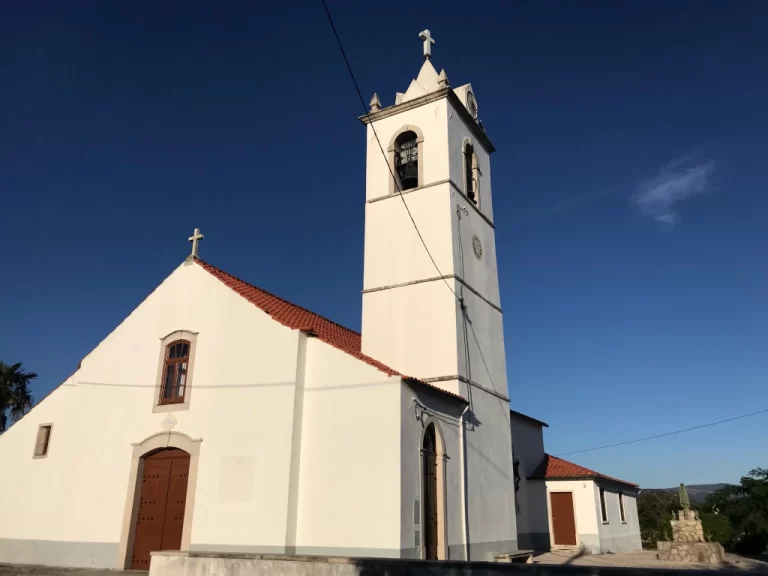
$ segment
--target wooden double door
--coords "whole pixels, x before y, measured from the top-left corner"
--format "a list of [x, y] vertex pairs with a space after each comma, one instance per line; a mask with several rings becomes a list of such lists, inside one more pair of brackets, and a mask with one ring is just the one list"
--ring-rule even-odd
[[131, 562], [131, 569], [149, 570], [151, 550], [180, 550], [184, 520], [190, 461], [190, 455], [182, 450], [172, 448], [159, 451], [144, 458], [141, 482], [139, 506], [134, 531], [134, 541]]

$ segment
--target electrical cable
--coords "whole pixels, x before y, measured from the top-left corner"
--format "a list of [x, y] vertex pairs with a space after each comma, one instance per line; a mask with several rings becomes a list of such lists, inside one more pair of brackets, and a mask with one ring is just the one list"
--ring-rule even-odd
[[[441, 271], [430, 251], [403, 196], [400, 184], [387, 160], [387, 157], [372, 121], [370, 114], [351, 66], [325, 0], [321, 0], [329, 23], [351, 79], [354, 85], [357, 95], [381, 152], [402, 202], [421, 242], [440, 278], [457, 300], [462, 308], [462, 313], [466, 315], [463, 297], [458, 296]], [[470, 320], [470, 327], [484, 365], [492, 382], [492, 377], [477, 336]]]
[[674, 431], [617, 443], [584, 449], [557, 454], [554, 456], [561, 456], [600, 450], [608, 448], [621, 446], [650, 440], [688, 432], [730, 422], [761, 414], [768, 413], [768, 408], [761, 410], [714, 422]]

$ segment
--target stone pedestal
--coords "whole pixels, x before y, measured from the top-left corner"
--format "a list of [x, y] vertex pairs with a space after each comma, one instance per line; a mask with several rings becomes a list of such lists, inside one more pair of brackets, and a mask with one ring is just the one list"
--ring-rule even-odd
[[663, 542], [659, 541], [657, 545], [659, 551], [657, 555], [658, 559], [663, 560], [686, 562], [715, 563], [719, 563], [724, 561], [724, 548], [718, 543], [696, 542]]
[[724, 548], [718, 543], [709, 543], [705, 541], [702, 524], [696, 511], [687, 509], [678, 511], [678, 517], [671, 521], [673, 536], [673, 542], [657, 542], [657, 548], [659, 552], [657, 556], [660, 560], [667, 560], [687, 562], [718, 563], [724, 561]]

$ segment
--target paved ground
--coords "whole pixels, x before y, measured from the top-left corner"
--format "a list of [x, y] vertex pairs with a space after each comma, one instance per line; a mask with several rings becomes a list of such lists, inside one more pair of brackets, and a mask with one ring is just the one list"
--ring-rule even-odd
[[13, 565], [0, 563], [0, 576], [119, 576], [147, 576], [147, 572], [137, 571], [126, 571], [104, 570], [52, 567], [32, 565]]
[[613, 554], [597, 555], [585, 554], [578, 551], [552, 551], [535, 557], [533, 562], [544, 564], [570, 564], [580, 566], [613, 566], [655, 568], [699, 569], [716, 569], [743, 570], [753, 572], [768, 572], [768, 560], [757, 560], [726, 553], [726, 564], [716, 565], [697, 563], [688, 563], [657, 560], [655, 551], [648, 550]]
[[[725, 564], [717, 565], [663, 561], [657, 560], [655, 551], [645, 551], [600, 555], [587, 554], [577, 551], [566, 551], [562, 550], [537, 555], [533, 561], [538, 564], [589, 566], [600, 566], [652, 568], [699, 569], [726, 569], [731, 572], [741, 570], [755, 574], [768, 573], [768, 559], [751, 559], [727, 553]], [[82, 569], [38, 566], [30, 565], [16, 565], [0, 564], [0, 576], [147, 576], [147, 572]]]

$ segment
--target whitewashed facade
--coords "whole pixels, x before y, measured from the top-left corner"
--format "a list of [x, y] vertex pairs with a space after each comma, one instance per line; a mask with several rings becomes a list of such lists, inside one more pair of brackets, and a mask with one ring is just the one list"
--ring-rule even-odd
[[[262, 291], [196, 258], [198, 232], [193, 253], [85, 358], [71, 376], [0, 437], [0, 562], [119, 568], [145, 568], [137, 542], [146, 542], [149, 526], [166, 526], [155, 547], [226, 552], [268, 552], [416, 558], [491, 559], [493, 553], [517, 550], [514, 485], [502, 324], [496, 264], [489, 163], [492, 145], [476, 120], [469, 84], [453, 91], [427, 59], [418, 77], [396, 105], [372, 113], [367, 123], [366, 230], [362, 336]], [[373, 135], [375, 127], [393, 162], [403, 126], [419, 135], [418, 182], [403, 195], [444, 278], [440, 278], [417, 236]], [[473, 150], [469, 166], [479, 201], [468, 199], [464, 152]], [[467, 330], [470, 319], [484, 356]]]
[[512, 410], [511, 423], [514, 455], [518, 481], [517, 500], [518, 542], [521, 549], [547, 550], [552, 549], [581, 549], [596, 554], [636, 551], [642, 548], [636, 498], [640, 490], [635, 484], [614, 478], [547, 454], [544, 450], [543, 429], [548, 424]]
[[[491, 560], [494, 554], [525, 548], [547, 549], [552, 540], [548, 504], [549, 482], [532, 476], [545, 457], [540, 422], [509, 411], [490, 172], [492, 145], [477, 117], [477, 102], [470, 84], [451, 89], [445, 71], [438, 74], [427, 57], [415, 81], [386, 109], [374, 97], [366, 124], [365, 259], [361, 335], [242, 281], [197, 258], [199, 230], [193, 236], [193, 253], [82, 361], [73, 374], [0, 438], [0, 562], [107, 568], [148, 568], [149, 550], [174, 549], [219, 552], [259, 552], [407, 558]], [[624, 547], [624, 535], [612, 527], [585, 525], [585, 533], [597, 535], [599, 550]], [[595, 508], [586, 491], [576, 499], [578, 510]]]

